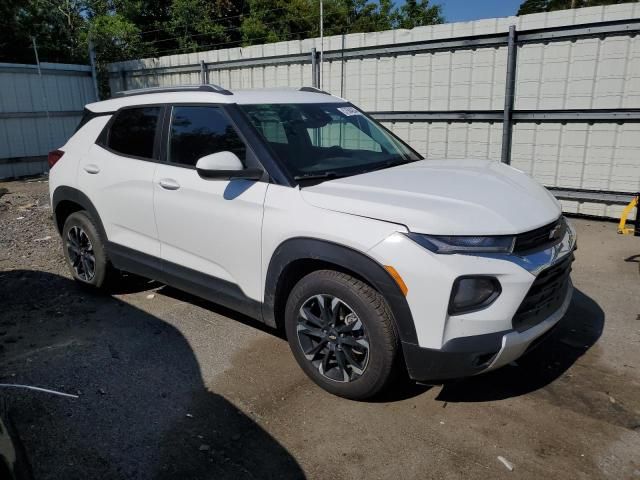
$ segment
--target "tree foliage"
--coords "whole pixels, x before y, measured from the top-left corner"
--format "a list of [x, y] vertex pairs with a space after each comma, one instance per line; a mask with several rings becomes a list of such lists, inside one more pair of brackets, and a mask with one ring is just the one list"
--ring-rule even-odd
[[44, 60], [54, 62], [72, 62], [83, 61], [86, 57], [86, 44], [82, 44], [81, 33], [86, 26], [86, 22], [82, 15], [82, 4], [76, 0], [1, 0], [0, 5], [0, 61], [12, 61], [22, 63], [34, 63], [35, 59], [32, 47], [32, 38], [36, 38], [40, 56]]
[[[33, 63], [32, 36], [36, 39], [41, 59], [45, 61], [87, 63], [87, 40], [93, 40], [99, 61], [106, 62], [141, 57], [256, 44], [319, 36], [319, 0], [30, 0], [1, 0], [0, 5], [0, 61]], [[440, 7], [429, 0], [409, 0], [400, 7], [396, 7], [393, 0], [324, 0], [325, 35], [358, 32], [367, 32], [434, 24], [443, 22]]]
[[[319, 0], [29, 0], [0, 0], [0, 62], [35, 63], [32, 38], [36, 39], [40, 60], [52, 62], [88, 63], [88, 45], [91, 40], [95, 48], [99, 71], [104, 75], [106, 65], [114, 61], [239, 46], [243, 46], [319, 36]], [[392, 0], [324, 0], [324, 35], [367, 32], [434, 24], [443, 22], [440, 7], [429, 0], [408, 0], [398, 8]], [[103, 77], [100, 88], [107, 88]]]
[[609, 5], [636, 2], [639, 0], [525, 0], [521, 5], [516, 15], [521, 15], [553, 11], [574, 8], [578, 8], [596, 6]]

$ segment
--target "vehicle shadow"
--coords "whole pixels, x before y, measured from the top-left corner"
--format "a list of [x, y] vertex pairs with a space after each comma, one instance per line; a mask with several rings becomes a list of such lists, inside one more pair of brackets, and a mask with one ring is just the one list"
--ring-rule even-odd
[[157, 291], [158, 293], [171, 298], [194, 305], [218, 314], [232, 319], [243, 324], [274, 336], [286, 341], [286, 336], [283, 329], [271, 327], [255, 319], [215, 303], [167, 285], [165, 285]]
[[304, 478], [304, 473], [290, 453], [247, 415], [221, 396], [205, 388], [197, 359], [188, 342], [175, 327], [116, 298], [83, 290], [67, 278], [45, 272], [14, 270], [0, 273], [0, 382], [40, 386], [79, 395], [74, 399], [21, 390], [0, 389], [0, 398], [7, 402], [9, 416], [29, 459], [35, 479], [134, 478], [200, 478], [205, 479]]
[[516, 361], [517, 366], [506, 366], [495, 371], [445, 384], [436, 399], [445, 402], [479, 402], [499, 400], [526, 394], [547, 386], [563, 375], [586, 351], [594, 345], [600, 337], [604, 328], [605, 314], [598, 304], [588, 296], [576, 288], [569, 309], [552, 334], [536, 348]]
[[[168, 286], [164, 286], [158, 292], [171, 298], [199, 306], [208, 310], [232, 319], [250, 327], [254, 328], [269, 334], [283, 341], [287, 341], [284, 329], [270, 327], [256, 320], [219, 305]], [[391, 387], [374, 398], [367, 401], [371, 403], [384, 403], [400, 401], [415, 397], [424, 393], [431, 388], [431, 386], [418, 384], [410, 380], [407, 375], [402, 372], [398, 372], [398, 378]], [[263, 368], [268, 369], [278, 370], [278, 365], [267, 365]]]
[[[445, 383], [436, 399], [445, 402], [480, 402], [507, 398], [526, 394], [548, 385], [559, 377], [600, 338], [604, 325], [604, 313], [592, 299], [576, 289], [569, 309], [553, 333], [538, 347], [517, 361], [517, 367], [507, 366], [490, 373]], [[232, 319], [286, 341], [285, 331], [267, 326], [256, 320], [219, 305], [165, 285], [157, 292], [174, 299], [192, 304]], [[433, 385], [419, 384], [410, 380], [406, 374], [398, 371], [399, 377], [391, 387], [373, 399], [369, 399], [368, 403], [385, 403], [401, 401], [419, 396], [431, 389]], [[277, 365], [267, 366], [266, 369], [278, 369]]]

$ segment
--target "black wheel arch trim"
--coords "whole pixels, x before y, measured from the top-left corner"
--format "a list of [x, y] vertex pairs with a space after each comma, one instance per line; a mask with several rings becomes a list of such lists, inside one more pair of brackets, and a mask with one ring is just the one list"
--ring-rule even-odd
[[414, 321], [407, 300], [394, 280], [381, 264], [365, 254], [346, 246], [329, 241], [305, 237], [296, 237], [284, 241], [277, 247], [272, 256], [268, 268], [265, 281], [265, 292], [263, 306], [263, 319], [268, 325], [277, 326], [276, 313], [277, 290], [282, 274], [291, 263], [301, 260], [314, 260], [334, 264], [353, 272], [369, 283], [384, 296], [392, 312], [398, 335], [403, 343], [418, 344]]
[[69, 201], [79, 205], [90, 214], [96, 225], [103, 241], [107, 242], [107, 235], [99, 215], [94, 205], [86, 194], [75, 188], [67, 186], [60, 186], [55, 189], [52, 198], [52, 211], [55, 225], [61, 235], [61, 227], [57, 217], [57, 210], [60, 203], [64, 201]]

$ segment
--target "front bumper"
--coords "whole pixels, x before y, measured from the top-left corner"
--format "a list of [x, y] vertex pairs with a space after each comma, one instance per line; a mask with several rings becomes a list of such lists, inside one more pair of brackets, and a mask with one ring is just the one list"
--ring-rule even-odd
[[[564, 315], [570, 303], [573, 289], [568, 276], [571, 264], [571, 256], [576, 244], [575, 231], [569, 226], [561, 242], [552, 247], [526, 255], [489, 254], [481, 255], [440, 255], [427, 251], [400, 234], [394, 235], [369, 251], [383, 265], [393, 265], [408, 286], [407, 301], [410, 307], [416, 331], [415, 339], [401, 338], [406, 365], [412, 378], [422, 381], [458, 378], [472, 375], [498, 368], [515, 360], [555, 326]], [[452, 315], [447, 310], [450, 293], [454, 280], [462, 275], [489, 275], [501, 281], [502, 293], [492, 304], [484, 309], [466, 314]], [[553, 304], [538, 303], [534, 290], [541, 283], [549, 291], [557, 292]], [[552, 272], [566, 272], [562, 290], [546, 286], [543, 279], [555, 278]]]
[[406, 366], [410, 377], [414, 380], [426, 382], [462, 378], [490, 371], [499, 368], [516, 360], [547, 337], [565, 314], [570, 304], [574, 287], [570, 284], [561, 307], [544, 320], [533, 327], [523, 332], [512, 330], [452, 339], [445, 344], [442, 349], [434, 349], [424, 348], [408, 343], [402, 343]]

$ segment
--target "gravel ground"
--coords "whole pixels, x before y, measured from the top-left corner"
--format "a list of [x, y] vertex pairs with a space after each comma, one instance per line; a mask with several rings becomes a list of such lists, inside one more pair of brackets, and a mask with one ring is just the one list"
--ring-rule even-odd
[[[573, 303], [557, 334], [527, 358], [493, 373], [442, 386], [408, 386], [372, 403], [351, 402], [326, 394], [304, 376], [289, 353], [287, 343], [274, 332], [242, 316], [153, 282], [129, 281], [110, 295], [83, 290], [71, 281], [61, 256], [61, 243], [50, 219], [46, 179], [0, 183], [0, 383], [18, 383], [47, 387], [78, 395], [77, 400], [40, 393], [3, 389], [0, 393], [36, 479], [140, 479], [163, 478], [242, 479], [283, 478], [479, 478], [640, 478], [640, 238], [618, 236], [612, 223], [574, 219], [580, 237], [573, 277], [576, 289]], [[498, 460], [499, 455], [512, 464], [513, 472]]]

